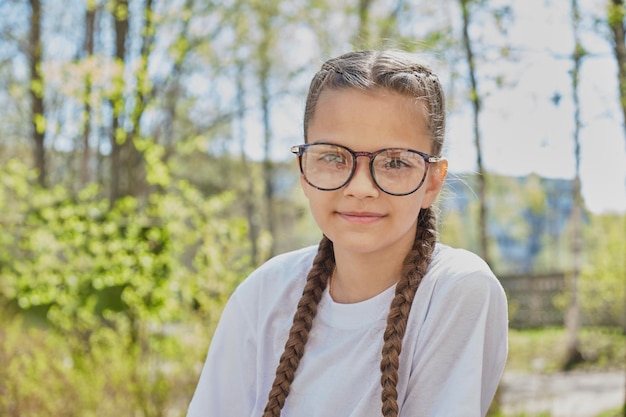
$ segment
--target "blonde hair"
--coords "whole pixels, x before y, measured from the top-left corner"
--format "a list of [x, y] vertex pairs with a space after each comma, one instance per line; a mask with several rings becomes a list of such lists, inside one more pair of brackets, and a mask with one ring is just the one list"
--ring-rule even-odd
[[[324, 89], [356, 88], [363, 90], [382, 88], [415, 98], [417, 105], [422, 105], [428, 117], [428, 126], [432, 139], [432, 154], [441, 154], [445, 133], [445, 106], [443, 89], [437, 75], [425, 65], [418, 62], [410, 55], [395, 51], [360, 51], [345, 54], [326, 62], [314, 77], [309, 88], [304, 117], [304, 133], [306, 141], [308, 126], [314, 117], [319, 96]], [[387, 417], [397, 417], [399, 412], [397, 397], [399, 358], [410, 311], [417, 289], [428, 268], [436, 241], [436, 216], [431, 208], [420, 210], [413, 248], [404, 259], [401, 279], [396, 286], [394, 298], [391, 303], [384, 335], [381, 358], [382, 416]], [[262, 417], [279, 417], [302, 357], [319, 303], [335, 266], [333, 244], [325, 235], [321, 241], [296, 310], [283, 353], [280, 358], [264, 412]]]

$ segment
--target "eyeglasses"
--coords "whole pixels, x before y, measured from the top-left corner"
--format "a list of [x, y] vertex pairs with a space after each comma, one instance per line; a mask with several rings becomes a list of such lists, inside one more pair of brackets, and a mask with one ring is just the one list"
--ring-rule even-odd
[[380, 190], [390, 195], [399, 196], [408, 195], [418, 190], [424, 182], [430, 163], [436, 163], [440, 161], [440, 157], [432, 156], [415, 150], [400, 148], [387, 148], [372, 152], [356, 152], [344, 146], [330, 143], [311, 143], [291, 147], [291, 152], [299, 157], [300, 170], [308, 184], [320, 190], [331, 191], [339, 189], [346, 185], [352, 178], [356, 170], [358, 157], [364, 156], [369, 158], [369, 168], [374, 182]]

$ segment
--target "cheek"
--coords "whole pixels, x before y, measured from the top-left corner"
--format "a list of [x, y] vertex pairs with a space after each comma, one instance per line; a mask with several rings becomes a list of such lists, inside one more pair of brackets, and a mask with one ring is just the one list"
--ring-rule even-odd
[[409, 196], [410, 197], [396, 206], [396, 209], [402, 216], [407, 218], [407, 220], [417, 218], [418, 214], [421, 209], [424, 198], [424, 194], [423, 190], [418, 190], [417, 192]]
[[309, 194], [310, 190], [309, 189], [311, 188], [305, 180], [303, 175], [300, 175], [300, 184], [304, 194], [307, 199], [309, 199]]
[[329, 210], [329, 192], [323, 191], [318, 190], [311, 186], [302, 179], [302, 188], [305, 195], [307, 199], [309, 204], [310, 210], [315, 218], [317, 218], [325, 212]]
[[316, 190], [309, 191], [308, 195], [309, 211], [311, 216], [319, 228], [326, 234], [331, 233], [329, 229], [330, 225], [332, 222], [332, 215], [333, 211], [332, 206], [321, 196], [317, 195]]

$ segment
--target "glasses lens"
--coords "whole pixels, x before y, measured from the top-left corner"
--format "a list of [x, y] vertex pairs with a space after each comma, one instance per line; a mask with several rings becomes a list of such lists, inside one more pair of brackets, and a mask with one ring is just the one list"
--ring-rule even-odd
[[415, 191], [421, 184], [424, 178], [426, 169], [426, 163], [424, 159], [420, 154], [403, 149], [389, 149], [377, 154], [373, 161], [373, 172], [375, 181], [382, 190], [392, 194], [406, 194]]
[[334, 145], [324, 144], [312, 144], [307, 147], [303, 153], [301, 161], [302, 171], [307, 181], [313, 186], [323, 190], [333, 190], [341, 187], [347, 182], [351, 175], [353, 169], [354, 163], [353, 157], [347, 149]]

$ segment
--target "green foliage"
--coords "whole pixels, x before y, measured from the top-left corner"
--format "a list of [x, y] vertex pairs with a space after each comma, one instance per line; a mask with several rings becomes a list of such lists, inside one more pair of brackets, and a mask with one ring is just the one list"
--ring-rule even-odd
[[511, 415], [512, 414], [504, 414], [500, 411], [497, 412], [493, 414], [488, 414], [489, 416], [494, 417], [551, 417], [553, 416], [549, 413], [544, 412], [537, 414], [528, 414], [524, 412]]
[[624, 18], [626, 13], [625, 9], [624, 4], [617, 4], [614, 2], [608, 2], [607, 11], [607, 20], [610, 26], [615, 27], [618, 25], [624, 25]]
[[[626, 330], [626, 264], [624, 256], [626, 252], [626, 243], [623, 237], [626, 231], [626, 214], [606, 214], [604, 215], [589, 215], [589, 220], [583, 228], [584, 249], [578, 287], [578, 292], [583, 323], [589, 325], [601, 325], [616, 326]], [[571, 300], [571, 294], [567, 290], [554, 299], [556, 307], [565, 311]], [[566, 234], [563, 239], [568, 239]]]
[[602, 323], [621, 327], [626, 330], [626, 260], [624, 256], [626, 252], [626, 242], [624, 238], [626, 231], [626, 215], [609, 214], [593, 216], [584, 231], [585, 248], [585, 263], [581, 273], [580, 287], [582, 310], [583, 315], [589, 324], [597, 324]]
[[[505, 372], [551, 373], [560, 371], [563, 354], [566, 348], [567, 334], [564, 328], [547, 328], [543, 329], [519, 330], [509, 329], [509, 353]], [[623, 359], [626, 354], [626, 334], [622, 334], [618, 328], [588, 327], [582, 329], [580, 333], [580, 350], [588, 361], [578, 369], [582, 371], [588, 370], [603, 371], [624, 369]], [[508, 415], [501, 410], [496, 410], [488, 416], [497, 417], [550, 417], [549, 413], [537, 413], [519, 412]], [[604, 413], [598, 416], [611, 416], [619, 414]]]
[[[490, 194], [487, 202], [489, 209], [490, 222], [488, 226], [491, 254], [494, 269], [500, 274], [515, 272], [515, 267], [502, 260], [498, 243], [493, 232], [494, 228], [505, 230], [509, 238], [517, 242], [527, 242], [536, 231], [532, 229], [531, 224], [524, 219], [524, 213], [530, 212], [538, 216], [544, 215], [546, 197], [539, 176], [531, 175], [523, 181], [517, 178], [491, 174], [487, 177]], [[447, 209], [442, 213], [441, 228], [441, 240], [445, 243], [480, 253], [478, 222], [476, 221], [480, 207], [477, 195], [473, 194], [472, 198], [462, 207]], [[464, 193], [464, 188], [474, 191], [478, 189], [476, 177], [471, 175], [459, 175], [455, 177], [449, 177], [448, 181], [452, 187], [443, 191], [442, 198], [445, 207], [445, 199], [455, 199], [454, 192]]]
[[[182, 416], [190, 395], [197, 381], [196, 368], [204, 356], [200, 356], [192, 343], [199, 343], [194, 339], [183, 340], [181, 331], [176, 337], [167, 337], [156, 332], [143, 340], [146, 345], [139, 356], [137, 343], [133, 344], [122, 326], [115, 329], [104, 326], [95, 326], [89, 338], [89, 350], [80, 355], [76, 354], [76, 338], [38, 327], [26, 327], [21, 320], [3, 311], [0, 316], [3, 325], [0, 329], [0, 384], [0, 415], [33, 417], [50, 416], [112, 417], [122, 415], [151, 416], [178, 415]], [[186, 327], [185, 331], [196, 331], [193, 327]]]
[[[507, 362], [507, 370], [530, 372], [555, 372], [559, 371], [566, 348], [567, 334], [563, 328], [548, 328], [544, 329], [518, 330], [509, 329], [509, 356]], [[584, 369], [601, 371], [619, 369], [623, 369], [623, 359], [626, 354], [626, 336], [618, 328], [602, 327], [585, 327], [580, 330], [580, 349], [587, 362], [579, 366]]]
[[[439, 218], [440, 240], [444, 243], [455, 247], [464, 248], [476, 252], [478, 251], [478, 225], [475, 220], [477, 217], [479, 208], [477, 199], [471, 201], [465, 206], [459, 209], [445, 209], [440, 213]], [[449, 173], [448, 177], [439, 197], [440, 205], [444, 208], [446, 199], [454, 199], [456, 191], [465, 188], [471, 190], [474, 188], [474, 183], [473, 178]]]
[[[0, 302], [8, 307], [1, 318], [9, 322], [1, 335], [2, 363], [7, 364], [0, 386], [0, 392], [10, 393], [0, 403], [0, 415], [126, 415], [161, 416], [168, 407], [179, 407], [187, 401], [197, 379], [197, 369], [205, 355], [207, 344], [225, 301], [236, 285], [248, 272], [250, 263], [244, 222], [230, 214], [235, 195], [226, 193], [207, 198], [184, 181], [171, 181], [164, 193], [153, 193], [145, 202], [132, 197], [120, 198], [112, 208], [95, 183], [85, 187], [74, 196], [65, 188], [40, 189], [32, 185], [32, 175], [23, 164], [13, 160], [2, 169], [3, 184], [0, 188], [0, 211], [4, 214], [0, 226]], [[34, 329], [19, 322], [21, 316], [44, 327]]]
[[[75, 57], [53, 56], [36, 68], [46, 79], [26, 80], [9, 65], [0, 71], [8, 93], [0, 136], [0, 321], [0, 415], [53, 416], [180, 415], [195, 382], [211, 333], [226, 298], [256, 260], [264, 259], [273, 240], [279, 252], [319, 241], [319, 231], [305, 208], [306, 199], [292, 196], [289, 184], [273, 200], [281, 226], [272, 234], [262, 228], [247, 238], [244, 214], [250, 224], [262, 225], [268, 206], [258, 203], [264, 194], [260, 163], [241, 164], [233, 154], [219, 154], [219, 149], [235, 150], [234, 140], [248, 136], [248, 145], [262, 137], [252, 129], [232, 133], [252, 119], [262, 90], [276, 115], [286, 104], [282, 97], [301, 95], [321, 58], [345, 51], [354, 30], [354, 3], [336, 2], [235, 1], [227, 7], [217, 2], [154, 3], [154, 9], [129, 8], [124, 2], [106, 0], [104, 9], [118, 20], [139, 23], [126, 39], [133, 47], [125, 61], [108, 56], [103, 49], [90, 57], [77, 40]], [[586, 231], [585, 262], [580, 283], [582, 312], [589, 321], [624, 325], [624, 215], [592, 218]], [[400, 8], [372, 4], [363, 25], [370, 45], [396, 46], [416, 51], [430, 51], [452, 65], [453, 85], [459, 53], [455, 26], [435, 6], [400, 3]], [[545, 231], [531, 226], [520, 213], [524, 210], [538, 216], [545, 212], [547, 195], [538, 176], [530, 177], [525, 184], [490, 174], [490, 216], [512, 234], [512, 240], [524, 242]], [[444, 216], [442, 241], [478, 251], [477, 200]], [[23, 132], [33, 124], [37, 132], [47, 131], [46, 160], [52, 184], [64, 184], [45, 191], [33, 186], [36, 176], [19, 161], [30, 158]], [[543, 250], [532, 263], [533, 271], [567, 268], [571, 264], [570, 239], [566, 233], [542, 241]], [[584, 353], [600, 368], [620, 357], [613, 336], [582, 333]], [[133, 185], [143, 180], [143, 167], [149, 188], [147, 197], [124, 197], [111, 206], [103, 196], [114, 171]], [[121, 122], [113, 133], [118, 144], [131, 143], [140, 154], [140, 164], [127, 155], [116, 168], [101, 144], [112, 127], [111, 114]], [[524, 352], [557, 353], [562, 333], [549, 330], [527, 339]], [[507, 5], [498, 9], [488, 8], [499, 31], [505, 33], [515, 11]], [[27, 117], [29, 90], [47, 102], [46, 113]], [[624, 23], [624, 6], [608, 5], [608, 23], [614, 26]], [[26, 38], [6, 27], [8, 54], [15, 45], [28, 43]], [[94, 30], [96, 45], [111, 37], [115, 28], [102, 24]], [[44, 30], [44, 43], [65, 35], [61, 24]], [[242, 75], [241, 110], [232, 96], [240, 64]], [[289, 53], [295, 38], [311, 44], [303, 56]], [[84, 181], [98, 177], [99, 184], [79, 185], [81, 156], [88, 171]], [[514, 48], [493, 38], [489, 41], [507, 57]], [[72, 140], [71, 152], [55, 150], [50, 144], [64, 143]], [[256, 235], [257, 259], [250, 259], [249, 240]], [[90, 145], [76, 129], [76, 120], [90, 121], [83, 126]], [[297, 178], [298, 172], [277, 171], [276, 178]], [[474, 8], [487, 6], [485, 0], [460, 2]], [[55, 8], [48, 8], [47, 20], [60, 16]], [[253, 81], [259, 77], [266, 81], [267, 92]], [[497, 73], [495, 83], [506, 86], [506, 79]], [[456, 93], [452, 88], [448, 102], [453, 109]], [[94, 10], [98, 2], [86, 0], [87, 10]], [[470, 101], [481, 101], [476, 92], [471, 90]], [[589, 53], [578, 46], [575, 53], [581, 57]], [[140, 186], [128, 192], [139, 194], [147, 191]], [[129, 175], [138, 164], [140, 175]], [[256, 203], [246, 207], [245, 198]]]
[[604, 412], [594, 417], [618, 417], [626, 415], [626, 402], [622, 407]]
[[[444, 243], [456, 247], [465, 248], [474, 251], [478, 251], [477, 242], [477, 236], [478, 232], [476, 223], [470, 220], [472, 215], [476, 215], [478, 208], [477, 204], [474, 202], [466, 207], [464, 211], [459, 210], [447, 211], [440, 222], [441, 227], [440, 234], [440, 240]], [[466, 226], [471, 224], [471, 228]]]

